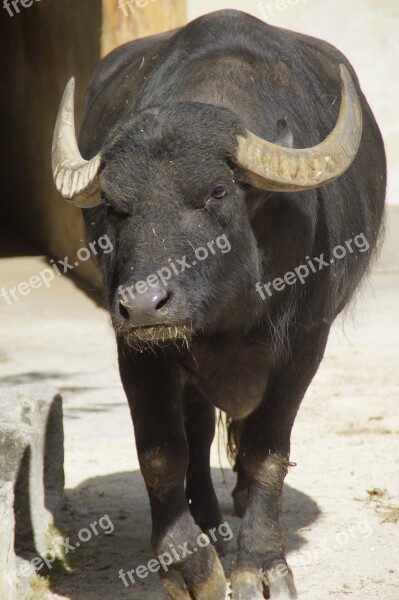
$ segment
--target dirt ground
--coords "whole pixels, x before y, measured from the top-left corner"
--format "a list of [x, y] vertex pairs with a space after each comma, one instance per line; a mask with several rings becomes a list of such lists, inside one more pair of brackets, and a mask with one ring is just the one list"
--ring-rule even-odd
[[[283, 521], [287, 535], [288, 559], [294, 570], [300, 599], [398, 600], [399, 589], [399, 274], [376, 273], [359, 298], [354, 315], [334, 328], [324, 362], [305, 398], [295, 426], [292, 443], [292, 460], [299, 464], [290, 470], [284, 496]], [[0, 358], [0, 385], [5, 386], [44, 382], [61, 391], [64, 400], [66, 504], [59, 527], [73, 546], [78, 540], [78, 532], [106, 514], [115, 526], [112, 534], [94, 536], [67, 558], [72, 566], [70, 574], [53, 577], [51, 597], [55, 599], [84, 600], [112, 599], [167, 600], [155, 573], [127, 588], [117, 576], [120, 569], [129, 570], [150, 561], [150, 514], [145, 489], [139, 472], [129, 412], [118, 376], [115, 344], [106, 313], [82, 292], [72, 280], [63, 277], [56, 279], [51, 287], [36, 290], [9, 306], [0, 298], [0, 312], [2, 339]], [[215, 442], [212, 455], [213, 478], [225, 517], [235, 532], [229, 552], [223, 561], [227, 572], [231, 570], [234, 560], [239, 521], [233, 514], [230, 494], [235, 482], [225, 455]], [[8, 288], [36, 274], [46, 266], [44, 258], [32, 256], [0, 259], [1, 284]]]

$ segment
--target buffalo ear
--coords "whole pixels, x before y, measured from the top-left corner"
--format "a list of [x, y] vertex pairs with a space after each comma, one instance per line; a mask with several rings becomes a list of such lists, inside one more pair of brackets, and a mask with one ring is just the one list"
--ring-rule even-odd
[[277, 137], [274, 141], [275, 144], [283, 147], [290, 148], [294, 148], [294, 137], [291, 128], [285, 119], [279, 119], [277, 122]]

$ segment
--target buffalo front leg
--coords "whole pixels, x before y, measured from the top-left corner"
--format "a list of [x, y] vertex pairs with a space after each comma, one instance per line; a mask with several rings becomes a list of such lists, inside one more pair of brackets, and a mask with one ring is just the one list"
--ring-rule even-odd
[[184, 397], [185, 426], [189, 450], [189, 461], [186, 482], [186, 495], [190, 510], [196, 522], [203, 532], [210, 534], [211, 540], [220, 556], [227, 552], [227, 543], [224, 537], [219, 534], [222, 517], [211, 476], [210, 461], [210, 451], [215, 432], [215, 407], [203, 397], [194, 384], [190, 383], [186, 386]]
[[303, 332], [297, 335], [289, 361], [286, 365], [272, 373], [264, 400], [260, 408], [245, 420], [241, 436], [238, 459], [248, 484], [248, 498], [239, 538], [239, 548], [237, 566], [232, 576], [233, 600], [260, 600], [267, 596], [274, 600], [295, 600], [297, 596], [292, 574], [286, 562], [284, 536], [279, 521], [283, 483], [289, 465], [290, 447], [290, 435], [297, 411], [308, 386], [316, 372], [322, 358], [327, 340], [329, 328], [324, 327], [310, 332]]
[[160, 353], [140, 353], [128, 347], [119, 339], [118, 346], [121, 377], [128, 398], [133, 420], [139, 462], [149, 496], [152, 518], [152, 546], [165, 589], [173, 600], [224, 600], [226, 587], [224, 573], [215, 550], [208, 539], [196, 524], [189, 510], [184, 487], [188, 461], [188, 450], [183, 421], [181, 381], [176, 367]]

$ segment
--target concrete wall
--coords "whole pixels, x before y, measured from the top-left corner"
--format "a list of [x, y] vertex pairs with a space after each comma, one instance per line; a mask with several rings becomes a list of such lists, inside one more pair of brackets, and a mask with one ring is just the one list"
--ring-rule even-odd
[[[75, 253], [75, 248], [83, 247], [83, 229], [79, 211], [63, 202], [54, 189], [51, 173], [51, 146], [54, 124], [60, 99], [67, 80], [73, 73], [77, 79], [77, 114], [81, 113], [84, 88], [100, 55], [101, 5], [95, 0], [65, 0], [54, 3], [43, 0], [10, 17], [1, 5], [0, 43], [3, 73], [0, 95], [0, 110], [5, 122], [0, 142], [1, 155], [7, 157], [6, 161], [0, 161], [0, 172], [4, 196], [1, 203], [2, 219], [8, 222], [8, 228], [15, 227], [25, 236], [36, 242], [43, 252], [56, 258]], [[90, 277], [94, 277], [93, 268], [85, 263], [82, 271]]]
[[[63, 259], [67, 254], [74, 263], [77, 251], [85, 245], [82, 219], [79, 209], [69, 205], [59, 196], [54, 187], [51, 172], [51, 147], [54, 125], [61, 97], [67, 81], [73, 74], [76, 78], [76, 121], [79, 126], [84, 91], [93, 70], [101, 57], [114, 47], [132, 39], [174, 28], [186, 21], [185, 0], [136, 0], [134, 12], [125, 16], [115, 0], [38, 0], [10, 16], [0, 2], [0, 42], [1, 64], [0, 114], [4, 121], [0, 138], [0, 178], [2, 182], [2, 201], [0, 205], [0, 224], [16, 228], [26, 237], [30, 238], [50, 257]], [[99, 278], [92, 262], [81, 262], [75, 271], [94, 284], [99, 283]]]

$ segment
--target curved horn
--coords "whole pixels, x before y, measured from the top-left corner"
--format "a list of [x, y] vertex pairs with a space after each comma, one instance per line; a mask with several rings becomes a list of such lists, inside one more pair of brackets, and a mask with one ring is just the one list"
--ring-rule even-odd
[[262, 189], [273, 191], [302, 191], [312, 189], [327, 184], [340, 176], [349, 168], [357, 153], [360, 144], [362, 133], [362, 113], [359, 99], [352, 79], [345, 66], [341, 63], [340, 70], [342, 89], [342, 98], [338, 120], [334, 129], [323, 142], [311, 148], [301, 149], [284, 148], [260, 138], [248, 131], [246, 138], [240, 135], [236, 161], [248, 174], [250, 183]]
[[72, 76], [67, 85], [60, 106], [54, 132], [52, 148], [52, 169], [54, 182], [59, 193], [65, 198], [72, 201], [77, 207], [86, 208], [94, 207], [102, 202], [98, 192], [98, 174], [101, 158], [100, 153], [88, 161], [82, 159], [76, 140], [74, 117], [74, 100], [75, 80]]

